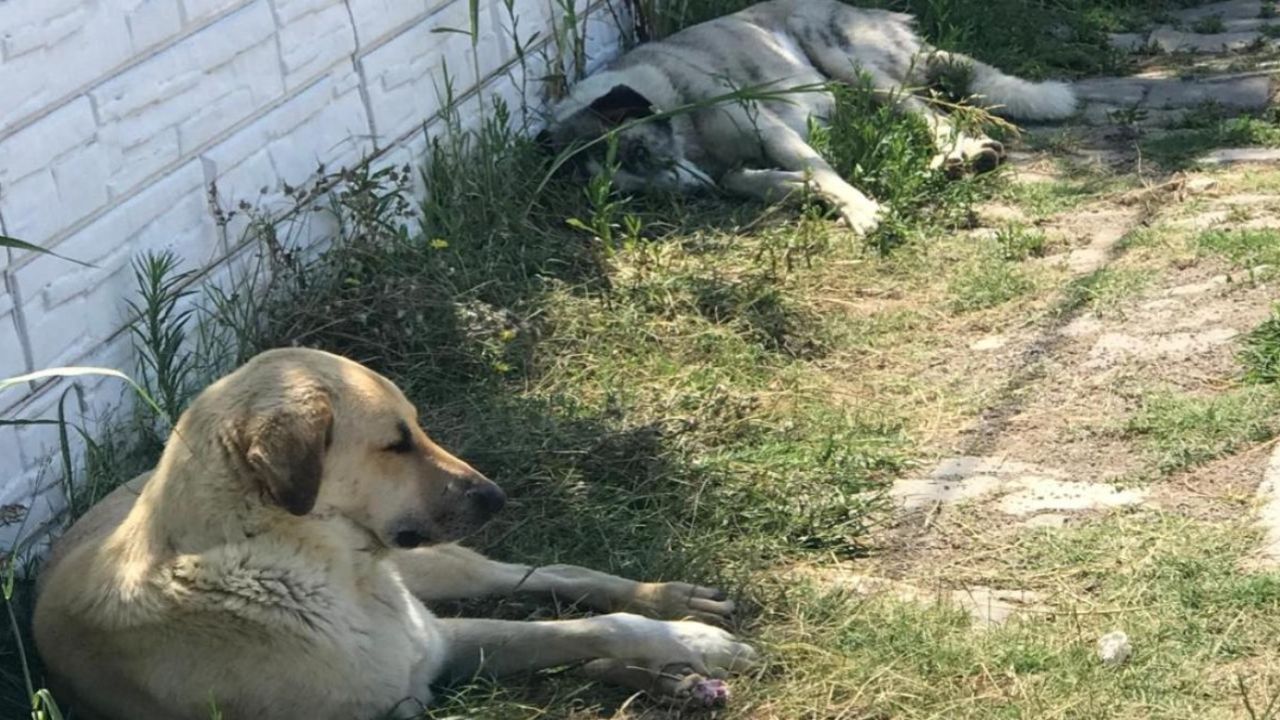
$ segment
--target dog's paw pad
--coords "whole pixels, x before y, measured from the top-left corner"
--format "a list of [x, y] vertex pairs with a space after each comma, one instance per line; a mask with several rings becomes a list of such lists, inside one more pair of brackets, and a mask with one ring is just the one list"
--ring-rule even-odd
[[691, 686], [689, 693], [690, 703], [701, 707], [712, 708], [726, 706], [730, 698], [730, 691], [727, 683], [723, 680], [711, 678], [701, 678]]
[[693, 672], [686, 666], [669, 666], [662, 671], [662, 676], [674, 680], [674, 685], [665, 688], [657, 687], [659, 699], [691, 709], [709, 709], [723, 707], [728, 704], [731, 697], [729, 685], [722, 679], [712, 678]]

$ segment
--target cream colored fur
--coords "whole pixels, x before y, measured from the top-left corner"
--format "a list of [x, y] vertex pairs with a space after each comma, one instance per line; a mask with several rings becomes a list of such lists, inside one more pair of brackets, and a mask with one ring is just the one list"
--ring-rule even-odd
[[418, 426], [416, 410], [391, 382], [358, 364], [320, 351], [290, 349], [266, 352], [203, 391], [179, 421], [156, 468], [118, 489], [78, 521], [58, 542], [40, 577], [35, 623], [36, 641], [59, 697], [74, 704], [77, 717], [122, 720], [207, 720], [215, 706], [225, 720], [356, 720], [413, 715], [431, 698], [432, 683], [481, 673], [498, 676], [581, 662], [598, 677], [626, 679], [628, 666], [646, 668], [648, 679], [665, 666], [716, 676], [751, 663], [753, 651], [721, 630], [693, 620], [665, 622], [622, 612], [576, 620], [527, 622], [436, 618], [421, 601], [529, 591], [599, 608], [722, 622], [733, 606], [714, 590], [680, 583], [640, 583], [568, 565], [535, 569], [498, 563], [451, 543], [478, 528], [501, 504], [502, 494], [490, 481], [431, 442]]

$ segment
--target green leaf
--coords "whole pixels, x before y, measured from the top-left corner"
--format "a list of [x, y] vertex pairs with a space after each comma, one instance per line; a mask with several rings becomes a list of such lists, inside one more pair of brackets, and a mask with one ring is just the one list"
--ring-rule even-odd
[[165, 417], [165, 413], [140, 385], [123, 372], [108, 368], [77, 366], [70, 367], [59, 367], [44, 369], [20, 376], [0, 379], [0, 391], [19, 385], [59, 377], [103, 376], [112, 377], [122, 380], [129, 384], [142, 399], [161, 417]]
[[471, 43], [474, 50], [478, 43], [479, 21], [479, 0], [469, 0], [469, 12]]
[[67, 257], [27, 242], [6, 236], [0, 235], [0, 247], [6, 247], [33, 251], [39, 253], [51, 255], [59, 258], [85, 267], [96, 268], [95, 265]]
[[40, 689], [34, 694], [33, 703], [36, 707], [36, 711], [42, 713], [41, 717], [46, 717], [50, 720], [63, 720], [63, 716], [49, 690], [45, 689]]

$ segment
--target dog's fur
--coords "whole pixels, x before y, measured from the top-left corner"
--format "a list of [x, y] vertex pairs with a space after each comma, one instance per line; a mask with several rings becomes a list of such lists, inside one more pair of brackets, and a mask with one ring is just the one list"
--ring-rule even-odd
[[498, 486], [433, 443], [418, 426], [416, 410], [389, 380], [354, 362], [316, 350], [288, 349], [266, 352], [203, 391], [179, 420], [156, 468], [117, 490], [78, 521], [58, 542], [39, 579], [35, 637], [56, 694], [73, 702], [77, 716], [121, 720], [207, 720], [213, 706], [227, 719], [358, 720], [412, 714], [429, 699], [432, 682], [483, 673], [498, 676], [581, 661], [593, 676], [670, 692], [677, 685], [658, 669], [716, 675], [750, 664], [754, 651], [718, 628], [692, 620], [666, 622], [621, 612], [575, 620], [531, 622], [436, 618], [421, 601], [524, 591], [547, 593], [596, 608], [722, 622], [733, 607], [718, 591], [679, 583], [640, 583], [572, 566], [533, 568], [498, 563], [451, 543], [477, 528], [504, 504]]
[[[583, 80], [554, 108], [545, 139], [558, 148], [590, 141], [620, 127], [615, 181], [622, 190], [653, 188], [682, 192], [712, 184], [737, 194], [777, 200], [806, 185], [834, 206], [855, 232], [864, 233], [878, 225], [879, 205], [843, 180], [807, 142], [810, 117], [821, 123], [833, 111], [833, 94], [816, 86], [837, 82], [857, 84], [864, 73], [878, 93], [895, 100], [901, 109], [924, 115], [940, 151], [935, 163], [953, 171], [968, 166], [980, 171], [994, 168], [1004, 157], [1003, 147], [992, 139], [958, 134], [945, 117], [903, 90], [931, 85], [938, 76], [960, 66], [971, 74], [970, 91], [1001, 114], [1029, 120], [1063, 118], [1073, 113], [1077, 102], [1071, 87], [1061, 82], [1032, 83], [1003, 73], [974, 59], [933, 49], [915, 33], [911, 15], [848, 6], [834, 0], [773, 0], [690, 28], [627, 53], [606, 70]], [[806, 90], [750, 101], [709, 102], [738, 90], [763, 87], [771, 94], [794, 88]], [[595, 172], [601, 167], [598, 151], [587, 164]]]

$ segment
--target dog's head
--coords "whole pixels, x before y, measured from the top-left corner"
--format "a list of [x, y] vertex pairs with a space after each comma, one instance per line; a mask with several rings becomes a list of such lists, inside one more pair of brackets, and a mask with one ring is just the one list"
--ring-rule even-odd
[[550, 125], [539, 137], [541, 144], [556, 152], [592, 144], [573, 155], [573, 164], [591, 174], [604, 170], [609, 143], [602, 139], [612, 132], [617, 132], [617, 169], [613, 179], [616, 186], [623, 191], [655, 190], [677, 192], [705, 188], [715, 183], [686, 157], [673, 117], [660, 116], [651, 101], [630, 85], [614, 82], [608, 73], [582, 82], [557, 109]]
[[293, 515], [338, 514], [368, 531], [387, 546], [405, 548], [456, 540], [476, 530], [505, 505], [505, 495], [498, 486], [459, 459], [437, 446], [420, 427], [416, 409], [392, 382], [360, 364], [318, 350], [284, 349], [264, 352], [204, 392], [187, 413], [217, 417], [219, 441], [237, 476], [247, 480], [247, 491]]

